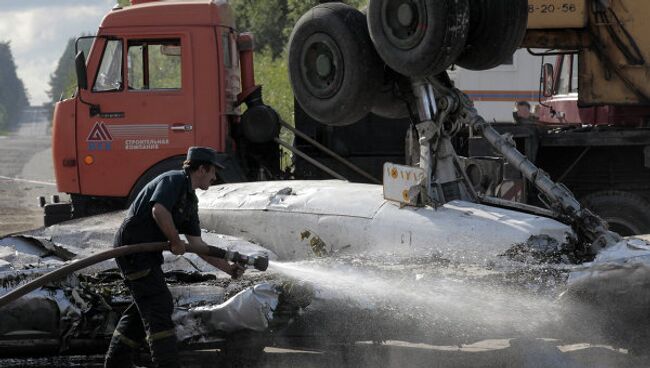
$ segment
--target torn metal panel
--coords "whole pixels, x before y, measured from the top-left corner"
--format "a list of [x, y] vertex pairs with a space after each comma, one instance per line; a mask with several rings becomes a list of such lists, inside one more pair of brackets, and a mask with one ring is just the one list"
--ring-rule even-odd
[[274, 317], [274, 313], [278, 306], [281, 289], [277, 285], [269, 283], [262, 283], [243, 290], [222, 304], [201, 306], [187, 309], [177, 309], [174, 314], [173, 319], [175, 323], [177, 336], [182, 343], [190, 341], [203, 342], [210, 337], [221, 336], [241, 330], [266, 331]]
[[46, 240], [41, 240], [26, 236], [15, 235], [0, 239], [0, 271], [10, 270], [11, 269], [22, 268], [27, 265], [34, 265], [38, 267], [56, 266], [60, 266], [64, 260], [69, 260], [72, 258], [70, 253], [58, 247]]
[[608, 341], [615, 341], [635, 354], [645, 354], [650, 337], [650, 321], [647, 317], [647, 312], [650, 307], [650, 242], [639, 238], [629, 238], [602, 250], [593, 261], [579, 266], [569, 274], [566, 290], [561, 299], [564, 304], [574, 306], [584, 311], [581, 318], [567, 328], [572, 328], [586, 335], [591, 331], [584, 331], [585, 326], [598, 325], [607, 333]]
[[593, 262], [585, 263], [571, 273], [568, 280], [569, 290], [575, 294], [587, 293], [595, 295], [613, 293], [621, 295], [631, 293], [635, 294], [640, 298], [644, 298], [646, 302], [650, 302], [650, 293], [642, 292], [650, 288], [650, 243], [640, 238], [629, 238], [621, 241], [615, 245], [604, 249], [597, 255]]

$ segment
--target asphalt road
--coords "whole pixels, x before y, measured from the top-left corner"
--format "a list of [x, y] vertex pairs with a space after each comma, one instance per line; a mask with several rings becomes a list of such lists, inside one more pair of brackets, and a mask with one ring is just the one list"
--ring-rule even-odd
[[[585, 345], [557, 346], [557, 342], [539, 339], [531, 340], [515, 340], [504, 340], [485, 341], [469, 346], [432, 346], [399, 342], [387, 342], [381, 345], [359, 344], [331, 351], [306, 351], [272, 348], [266, 348], [261, 358], [254, 363], [245, 363], [229, 360], [222, 354], [216, 351], [197, 351], [181, 353], [181, 367], [206, 367], [309, 368], [405, 368], [410, 367], [461, 368], [495, 367], [504, 368], [605, 368], [648, 367], [647, 361], [630, 358], [627, 354], [604, 347], [589, 347]], [[103, 366], [103, 356], [99, 355], [92, 356], [56, 357], [29, 359], [0, 359], [0, 364], [6, 368], [31, 367], [78, 367], [99, 368]]]
[[[568, 343], [538, 336], [524, 339], [488, 340], [469, 345], [457, 346], [437, 346], [390, 341], [379, 344], [360, 342], [326, 351], [301, 351], [266, 348], [261, 361], [249, 366], [258, 367], [312, 367], [316, 368], [335, 367], [442, 367], [553, 367], [557, 368], [600, 367], [650, 367], [649, 359], [635, 357], [621, 349], [609, 346]], [[49, 196], [56, 193], [50, 151], [49, 118], [44, 110], [30, 109], [24, 113], [20, 129], [0, 139], [0, 236], [42, 226], [41, 210], [37, 205], [37, 196]], [[95, 355], [84, 357], [52, 357], [48, 358], [0, 359], [0, 367], [102, 367], [102, 356]], [[182, 353], [182, 365], [186, 367], [200, 367], [217, 366], [232, 367], [240, 365], [213, 351], [197, 351]]]
[[51, 137], [49, 133], [50, 118], [44, 109], [31, 108], [25, 111], [22, 116], [20, 125], [18, 130], [6, 136], [0, 136], [0, 236], [42, 226], [42, 210], [38, 205], [37, 196], [44, 196], [49, 197], [56, 192], [50, 149], [51, 145]]

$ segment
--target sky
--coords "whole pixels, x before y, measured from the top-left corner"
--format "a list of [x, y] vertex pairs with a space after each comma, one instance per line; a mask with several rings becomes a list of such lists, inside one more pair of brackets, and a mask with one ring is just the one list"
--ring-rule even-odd
[[50, 76], [54, 71], [67, 43], [68, 39], [78, 36], [83, 33], [90, 34], [95, 34], [103, 16], [114, 6], [117, 0], [0, 0], [0, 41], [11, 41], [11, 48], [17, 67], [18, 76], [24, 83], [32, 105], [39, 105], [50, 100], [46, 93], [49, 88], [49, 83]]

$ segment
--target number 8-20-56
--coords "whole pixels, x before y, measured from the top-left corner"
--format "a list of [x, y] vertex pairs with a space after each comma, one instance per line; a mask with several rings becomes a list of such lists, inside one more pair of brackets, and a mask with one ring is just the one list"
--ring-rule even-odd
[[538, 6], [532, 5], [528, 5], [528, 12], [531, 13], [538, 11], [542, 13], [555, 13], [557, 10], [563, 13], [568, 13], [577, 11], [575, 4], [564, 3], [564, 4], [559, 5], [556, 9], [556, 5], [552, 4], [542, 4]]

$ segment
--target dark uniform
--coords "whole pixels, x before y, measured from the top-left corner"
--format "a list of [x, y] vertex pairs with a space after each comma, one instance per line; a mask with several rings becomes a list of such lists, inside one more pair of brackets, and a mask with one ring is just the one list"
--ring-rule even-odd
[[[178, 367], [178, 353], [174, 325], [171, 318], [173, 310], [172, 297], [165, 281], [161, 266], [163, 262], [162, 252], [135, 254], [117, 258], [117, 263], [124, 277], [126, 285], [132, 294], [134, 301], [124, 312], [114, 332], [105, 362], [105, 367], [131, 367], [132, 356], [146, 337], [155, 364], [160, 367]], [[174, 224], [179, 233], [194, 236], [201, 236], [198, 215], [198, 201], [191, 184], [189, 174], [183, 169], [162, 174], [148, 184], [139, 194], [130, 207], [126, 218], [115, 236], [114, 247], [147, 242], [168, 241], [151, 214], [154, 203], [162, 204], [172, 215]]]

